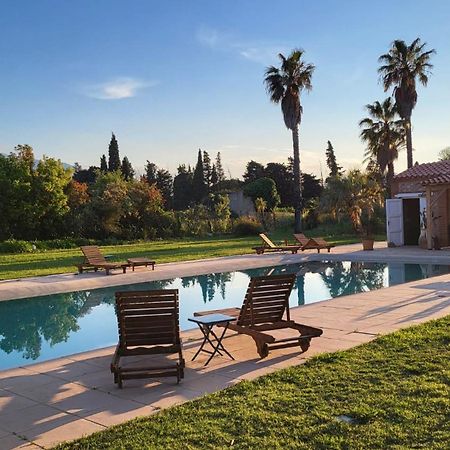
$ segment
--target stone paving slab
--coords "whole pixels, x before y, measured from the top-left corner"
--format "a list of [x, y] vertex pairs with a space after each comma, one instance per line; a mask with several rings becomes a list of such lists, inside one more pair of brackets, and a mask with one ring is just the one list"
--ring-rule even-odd
[[194, 362], [190, 361], [200, 343], [200, 334], [197, 329], [182, 333], [186, 363], [185, 380], [177, 385], [174, 379], [124, 381], [124, 389], [117, 389], [108, 368], [113, 348], [101, 349], [15, 369], [0, 371], [0, 449], [25, 448], [29, 449], [48, 448], [62, 441], [73, 439], [139, 416], [148, 416], [164, 408], [185, 402], [238, 383], [287, 367], [302, 364], [309, 358], [320, 353], [347, 349], [370, 341], [381, 334], [450, 314], [450, 274], [388, 288], [329, 300], [290, 309], [291, 317], [298, 322], [324, 328], [324, 336], [314, 339], [308, 352], [302, 354], [295, 348], [273, 351], [266, 359], [260, 360], [251, 337], [229, 333], [223, 343], [236, 359], [232, 361], [224, 357], [215, 357], [207, 368], [203, 366], [206, 355], [201, 356]]
[[123, 274], [119, 271], [113, 272], [113, 275], [107, 276], [102, 271], [79, 274], [64, 274], [0, 281], [0, 301], [91, 289], [169, 279], [185, 276], [195, 276], [215, 272], [224, 272], [311, 261], [338, 261], [343, 260], [352, 261], [414, 263], [445, 264], [450, 264], [450, 250], [424, 250], [417, 247], [410, 247], [388, 248], [385, 242], [375, 242], [375, 251], [361, 251], [361, 244], [354, 244], [338, 246], [332, 249], [331, 253], [324, 252], [318, 253], [312, 250], [293, 255], [289, 253], [272, 253], [261, 255], [252, 254], [173, 263], [157, 264], [154, 271], [148, 269], [144, 267], [136, 268], [135, 272]]

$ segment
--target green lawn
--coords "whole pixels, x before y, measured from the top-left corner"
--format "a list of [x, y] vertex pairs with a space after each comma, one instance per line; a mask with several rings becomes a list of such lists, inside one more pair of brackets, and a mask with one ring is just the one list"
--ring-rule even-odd
[[[238, 238], [231, 236], [205, 238], [155, 241], [143, 242], [132, 244], [102, 247], [103, 253], [113, 255], [113, 260], [123, 260], [128, 257], [149, 256], [155, 259], [158, 263], [199, 259], [222, 256], [235, 255], [252, 252], [251, 247], [259, 243], [259, 237], [248, 237]], [[0, 280], [72, 272], [77, 269], [73, 266], [82, 260], [80, 249], [65, 249], [63, 250], [52, 250], [20, 254], [0, 254]], [[329, 230], [314, 230], [308, 234], [317, 236], [318, 232], [323, 231], [322, 235], [329, 239], [337, 244], [345, 244], [360, 241], [357, 236], [345, 234], [329, 234]], [[292, 235], [292, 230], [282, 228], [270, 234], [275, 240], [281, 240]]]
[[[59, 447], [65, 449], [259, 449], [445, 449], [450, 440], [450, 315], [443, 319], [403, 330], [347, 351], [328, 354], [313, 358], [304, 365], [283, 370], [250, 382], [245, 382], [195, 401], [171, 408], [152, 417], [138, 419]], [[353, 419], [351, 424], [338, 418], [343, 415]]]

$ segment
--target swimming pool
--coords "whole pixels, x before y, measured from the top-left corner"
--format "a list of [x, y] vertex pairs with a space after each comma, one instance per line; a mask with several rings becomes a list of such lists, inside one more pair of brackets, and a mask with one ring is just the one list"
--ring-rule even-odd
[[229, 307], [241, 305], [245, 291], [251, 276], [284, 273], [297, 273], [297, 278], [290, 300], [291, 306], [306, 304], [354, 293], [367, 291], [450, 272], [449, 266], [435, 265], [367, 263], [361, 262], [308, 262], [306, 263], [203, 275], [129, 285], [0, 302], [0, 369], [11, 368], [112, 345], [117, 342], [117, 327], [114, 306], [114, 295], [115, 291], [172, 288], [180, 289], [180, 329], [192, 328], [193, 324], [186, 320], [196, 311]]

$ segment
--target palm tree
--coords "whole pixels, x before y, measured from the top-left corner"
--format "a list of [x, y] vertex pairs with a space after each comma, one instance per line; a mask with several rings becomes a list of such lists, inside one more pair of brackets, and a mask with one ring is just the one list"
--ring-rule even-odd
[[295, 48], [287, 58], [280, 53], [281, 68], [271, 66], [266, 69], [264, 82], [271, 101], [275, 103], [281, 103], [281, 107], [285, 125], [292, 132], [294, 165], [293, 163], [294, 181], [294, 186], [295, 228], [295, 232], [301, 232], [301, 217], [302, 203], [301, 178], [299, 148], [299, 136], [298, 129], [301, 121], [303, 110], [300, 101], [300, 95], [303, 90], [312, 90], [311, 79], [315, 66], [302, 61], [303, 51]]
[[416, 78], [422, 85], [426, 86], [428, 82], [428, 75], [433, 67], [430, 61], [431, 55], [435, 53], [434, 49], [423, 51], [427, 43], [421, 43], [420, 38], [416, 38], [409, 46], [402, 40], [395, 40], [389, 52], [380, 56], [379, 61], [382, 65], [378, 69], [385, 91], [387, 91], [390, 87], [394, 87], [394, 95], [398, 112], [403, 121], [406, 134], [407, 158], [407, 165], [409, 169], [413, 164], [412, 147], [411, 115], [417, 101], [416, 82]]
[[365, 105], [370, 116], [363, 119], [359, 122], [359, 126], [363, 128], [360, 134], [361, 139], [367, 144], [367, 149], [365, 155], [367, 160], [376, 162], [382, 175], [384, 175], [387, 168], [387, 185], [389, 190], [394, 174], [394, 161], [397, 160], [399, 150], [404, 146], [405, 136], [402, 120], [397, 119], [397, 109], [390, 96], [381, 103], [377, 101], [372, 104]]

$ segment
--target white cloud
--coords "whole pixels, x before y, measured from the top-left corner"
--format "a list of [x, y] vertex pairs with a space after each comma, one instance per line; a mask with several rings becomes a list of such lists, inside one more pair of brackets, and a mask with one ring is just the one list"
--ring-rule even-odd
[[139, 91], [145, 88], [154, 86], [158, 82], [140, 80], [135, 78], [127, 77], [120, 77], [106, 82], [88, 86], [84, 90], [85, 95], [92, 98], [104, 100], [114, 100], [135, 97]]
[[287, 45], [279, 43], [257, 41], [253, 42], [238, 39], [230, 33], [226, 33], [209, 27], [202, 27], [198, 29], [196, 36], [199, 43], [204, 46], [209, 48], [227, 52], [232, 52], [250, 61], [266, 65], [274, 63], [279, 53], [286, 53], [290, 50]]

